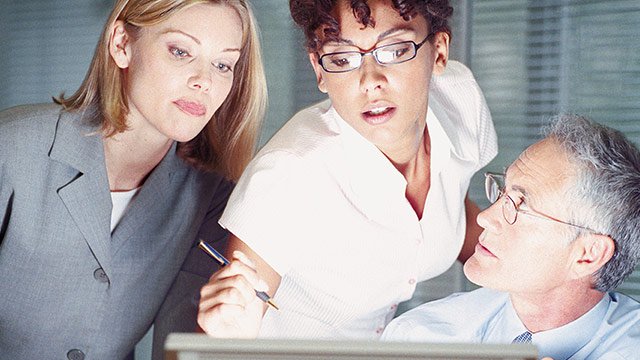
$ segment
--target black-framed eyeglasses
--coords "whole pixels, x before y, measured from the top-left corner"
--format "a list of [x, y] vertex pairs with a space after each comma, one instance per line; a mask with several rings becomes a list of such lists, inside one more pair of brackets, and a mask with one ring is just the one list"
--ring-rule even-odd
[[502, 198], [502, 214], [506, 222], [511, 225], [516, 224], [518, 212], [524, 214], [556, 222], [591, 232], [597, 234], [601, 234], [601, 233], [590, 228], [570, 223], [531, 209], [527, 210], [521, 209], [505, 191], [505, 175], [501, 173], [485, 172], [485, 191], [488, 200], [493, 204]]
[[338, 52], [328, 53], [321, 56], [318, 61], [321, 66], [326, 72], [333, 73], [339, 73], [351, 71], [359, 68], [362, 64], [365, 55], [372, 55], [378, 64], [383, 65], [387, 65], [398, 64], [412, 60], [416, 57], [418, 49], [420, 49], [434, 33], [430, 33], [419, 44], [412, 41], [404, 41], [377, 47], [367, 52], [351, 51]]

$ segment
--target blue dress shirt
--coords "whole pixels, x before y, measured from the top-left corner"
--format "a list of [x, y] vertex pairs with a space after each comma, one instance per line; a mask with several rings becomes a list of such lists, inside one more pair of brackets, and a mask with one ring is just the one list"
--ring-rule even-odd
[[[382, 339], [392, 341], [494, 343], [509, 343], [517, 336], [527, 330], [518, 317], [507, 293], [483, 288], [471, 292], [454, 294], [444, 299], [424, 304], [400, 316], [391, 322], [385, 330]], [[587, 313], [570, 323], [555, 329], [533, 333], [532, 343], [538, 347], [540, 357], [550, 357], [555, 360], [570, 359], [574, 360], [603, 359], [640, 359], [640, 303], [620, 293], [610, 292]]]

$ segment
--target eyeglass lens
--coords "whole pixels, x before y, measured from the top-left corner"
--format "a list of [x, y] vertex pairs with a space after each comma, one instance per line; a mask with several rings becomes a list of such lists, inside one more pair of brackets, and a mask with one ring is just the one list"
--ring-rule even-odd
[[321, 64], [325, 70], [333, 72], [343, 72], [356, 69], [361, 66], [364, 56], [371, 53], [379, 64], [398, 64], [413, 59], [417, 53], [416, 46], [413, 42], [402, 42], [400, 43], [392, 44], [379, 47], [367, 53], [353, 52], [342, 52], [325, 54], [321, 58]]
[[513, 200], [507, 195], [502, 193], [504, 188], [502, 176], [498, 174], [487, 174], [485, 180], [485, 189], [487, 198], [492, 204], [499, 200], [502, 196], [501, 210], [504, 218], [509, 224], [513, 225], [517, 219], [517, 208]]
[[496, 202], [500, 196], [501, 192], [502, 192], [502, 188], [495, 175], [491, 174], [487, 174], [485, 181], [485, 190], [487, 198], [492, 204]]
[[502, 211], [504, 219], [511, 225], [512, 225], [516, 222], [518, 210], [512, 198], [505, 194], [502, 201]]

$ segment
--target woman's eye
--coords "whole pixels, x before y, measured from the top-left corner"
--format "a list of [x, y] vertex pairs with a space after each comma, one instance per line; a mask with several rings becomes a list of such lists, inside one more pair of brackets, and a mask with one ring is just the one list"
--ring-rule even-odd
[[178, 58], [185, 58], [189, 56], [189, 53], [186, 51], [182, 49], [175, 47], [170, 47], [169, 51], [170, 51], [171, 54]]
[[394, 52], [394, 58], [399, 59], [397, 58], [401, 58], [406, 55], [409, 51], [408, 47], [403, 47], [405, 48], [396, 49]]
[[332, 58], [331, 61], [336, 67], [347, 67], [350, 63], [349, 58], [345, 57], [340, 57], [342, 58], [335, 57], [337, 58]]
[[227, 73], [233, 71], [232, 67], [229, 65], [222, 63], [216, 63], [212, 65], [214, 65], [215, 69], [221, 73]]

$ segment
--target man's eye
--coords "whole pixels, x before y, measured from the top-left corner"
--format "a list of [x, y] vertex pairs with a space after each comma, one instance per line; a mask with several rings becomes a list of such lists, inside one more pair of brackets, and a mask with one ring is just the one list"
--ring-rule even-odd
[[521, 210], [525, 210], [525, 211], [529, 209], [524, 197], [520, 196], [517, 196], [513, 198], [514, 203], [517, 209]]

